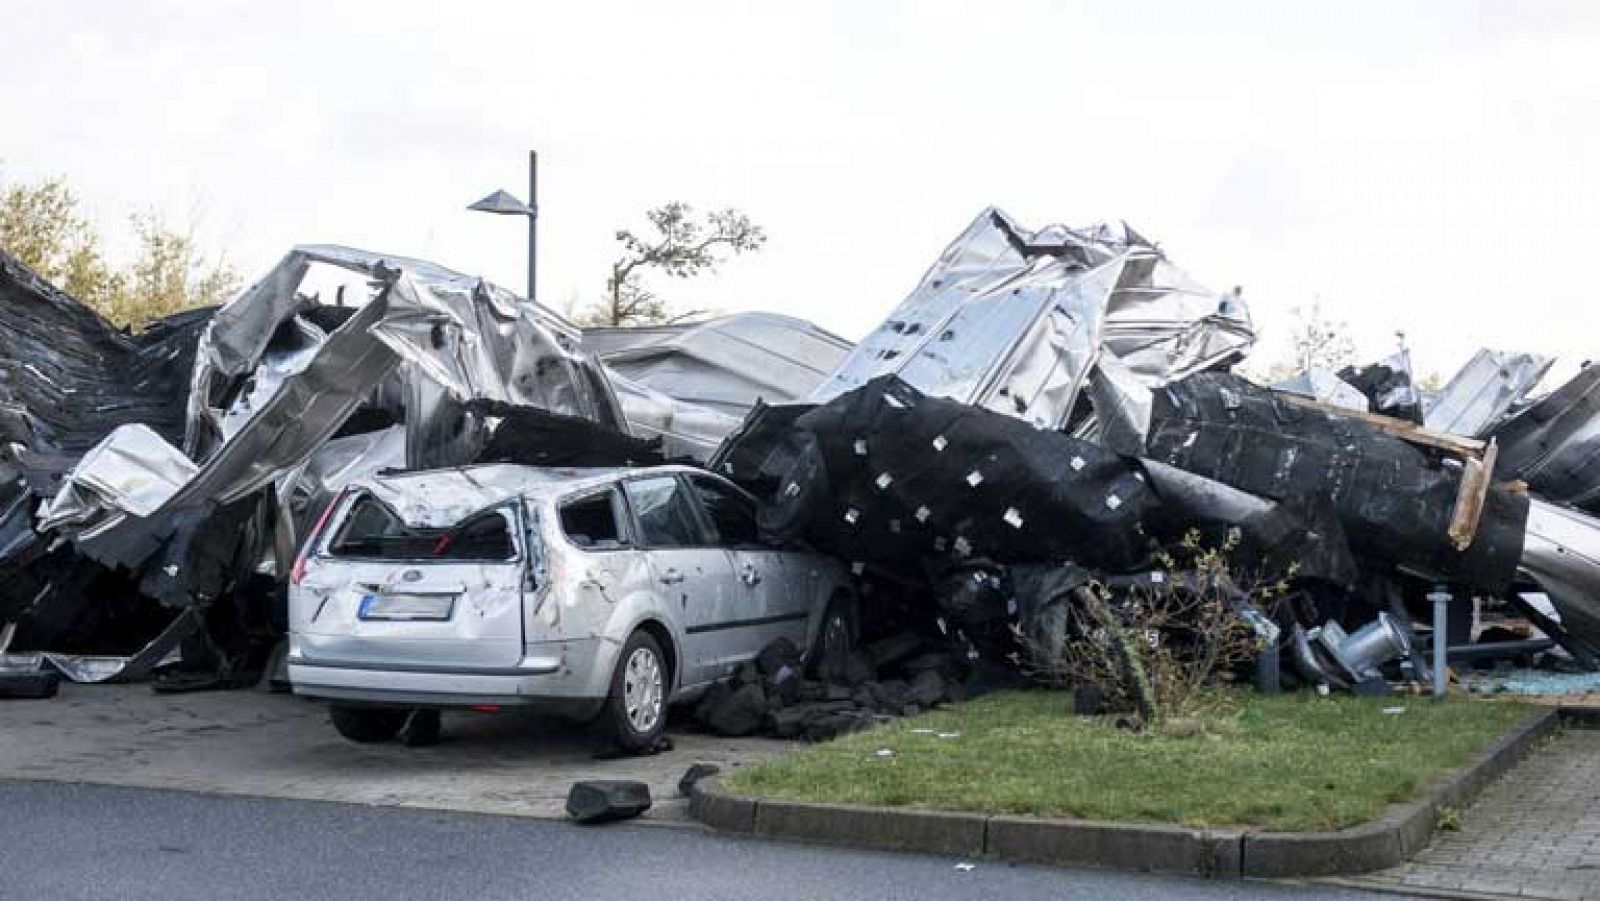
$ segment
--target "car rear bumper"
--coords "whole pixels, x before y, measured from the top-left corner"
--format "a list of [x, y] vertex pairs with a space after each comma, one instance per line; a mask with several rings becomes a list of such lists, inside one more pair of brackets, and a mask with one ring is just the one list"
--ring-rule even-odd
[[292, 651], [287, 665], [294, 694], [316, 699], [374, 705], [423, 707], [526, 706], [581, 719], [594, 714], [604, 702], [617, 650], [602, 638], [533, 644], [517, 666], [506, 668], [458, 668], [318, 659]]

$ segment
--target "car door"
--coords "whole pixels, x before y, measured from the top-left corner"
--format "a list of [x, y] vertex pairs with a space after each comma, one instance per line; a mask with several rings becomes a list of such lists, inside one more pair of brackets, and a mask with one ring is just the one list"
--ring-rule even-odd
[[520, 502], [503, 503], [474, 514], [448, 528], [433, 529], [410, 526], [377, 498], [363, 493], [346, 504], [333, 528], [321, 564], [307, 571], [298, 589], [307, 596], [302, 621], [294, 624], [309, 662], [392, 667], [409, 670], [466, 671], [515, 667], [522, 657], [524, 644], [523, 597], [527, 547]]
[[728, 550], [744, 599], [732, 637], [753, 654], [778, 637], [788, 637], [800, 650], [805, 648], [808, 611], [804, 586], [795, 584], [795, 576], [806, 574], [803, 568], [793, 569], [789, 566], [786, 553], [762, 541], [757, 524], [755, 504], [745, 493], [721, 478], [711, 475], [692, 474], [686, 477], [693, 487], [701, 509], [713, 528], [717, 542]]
[[720, 624], [733, 616], [740, 600], [731, 560], [726, 550], [715, 545], [687, 485], [672, 472], [633, 478], [623, 482], [624, 495], [663, 603], [677, 610], [685, 633], [683, 686], [695, 684], [721, 675], [727, 664], [726, 636]]

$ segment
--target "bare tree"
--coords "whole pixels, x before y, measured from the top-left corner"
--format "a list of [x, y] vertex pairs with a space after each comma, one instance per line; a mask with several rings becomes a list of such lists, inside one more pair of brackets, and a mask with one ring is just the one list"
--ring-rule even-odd
[[1332, 318], [1325, 313], [1320, 298], [1307, 305], [1294, 307], [1291, 311], [1293, 319], [1289, 334], [1291, 343], [1288, 354], [1272, 367], [1265, 376], [1270, 381], [1278, 381], [1312, 369], [1324, 369], [1335, 371], [1354, 363], [1356, 354], [1354, 344], [1345, 321]]
[[595, 306], [583, 320], [584, 324], [620, 326], [650, 324], [680, 320], [704, 311], [698, 310], [672, 315], [661, 296], [643, 284], [643, 274], [652, 269], [673, 278], [689, 278], [704, 272], [715, 272], [724, 251], [737, 255], [759, 250], [767, 240], [763, 229], [742, 212], [731, 208], [713, 212], [700, 219], [688, 203], [672, 202], [647, 211], [646, 215], [655, 233], [644, 238], [625, 228], [614, 235], [624, 251], [614, 263], [607, 284], [607, 300]]

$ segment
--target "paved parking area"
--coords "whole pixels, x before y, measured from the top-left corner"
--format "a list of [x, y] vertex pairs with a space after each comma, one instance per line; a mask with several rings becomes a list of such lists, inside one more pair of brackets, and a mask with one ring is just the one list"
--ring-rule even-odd
[[445, 715], [445, 741], [436, 747], [415, 749], [394, 744], [356, 745], [334, 733], [322, 707], [287, 695], [242, 691], [157, 696], [146, 685], [102, 686], [63, 684], [60, 697], [41, 701], [0, 700], [0, 778], [61, 781], [545, 817], [563, 817], [565, 796], [572, 781], [588, 778], [636, 779], [649, 783], [656, 805], [644, 818], [658, 823], [687, 820], [687, 803], [676, 797], [676, 783], [690, 763], [709, 762], [729, 769], [791, 749], [788, 743], [756, 738], [730, 739], [673, 731], [674, 750], [651, 757], [595, 760], [599, 745], [582, 729], [520, 713]]
[[1487, 790], [1475, 805], [1462, 815], [1460, 829], [1438, 832], [1433, 843], [1414, 860], [1403, 866], [1350, 882], [1425, 894], [1547, 899], [1558, 901], [1600, 901], [1600, 730], [1566, 730]]

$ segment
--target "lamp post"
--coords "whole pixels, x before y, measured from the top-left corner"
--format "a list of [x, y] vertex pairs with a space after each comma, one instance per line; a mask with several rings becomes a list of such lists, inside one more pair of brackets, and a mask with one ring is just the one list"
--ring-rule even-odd
[[537, 218], [538, 213], [537, 196], [537, 151], [529, 151], [529, 198], [526, 204], [505, 190], [497, 190], [466, 208], [471, 210], [503, 215], [525, 216], [528, 222], [527, 290], [525, 295], [530, 302], [536, 300]]

